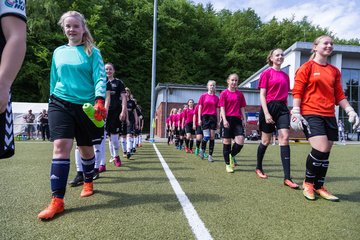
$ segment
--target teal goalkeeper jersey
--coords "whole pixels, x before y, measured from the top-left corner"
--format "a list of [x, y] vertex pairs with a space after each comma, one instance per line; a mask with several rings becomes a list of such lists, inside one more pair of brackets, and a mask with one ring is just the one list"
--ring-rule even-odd
[[105, 98], [106, 90], [106, 77], [104, 65], [100, 52], [97, 48], [93, 47], [91, 56], [88, 56], [85, 52], [84, 45], [74, 46], [63, 45], [55, 49], [53, 55], [50, 76], [50, 95], [54, 94], [55, 96], [72, 103], [79, 104], [90, 103], [94, 105], [95, 97], [101, 97]]

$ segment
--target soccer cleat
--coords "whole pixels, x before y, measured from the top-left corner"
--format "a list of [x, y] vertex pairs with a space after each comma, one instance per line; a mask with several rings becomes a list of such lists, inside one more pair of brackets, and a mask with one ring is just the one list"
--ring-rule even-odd
[[204, 153], [204, 158], [208, 158], [209, 155], [205, 152]]
[[123, 157], [127, 157], [127, 153], [125, 152], [123, 152]]
[[257, 176], [262, 179], [267, 179], [268, 177], [262, 170], [258, 169], [256, 169], [256, 172], [255, 170]]
[[117, 167], [121, 167], [122, 163], [119, 156], [116, 156], [114, 159], [114, 165]]
[[61, 198], [53, 197], [51, 201], [51, 202], [47, 208], [39, 213], [38, 216], [39, 219], [50, 219], [54, 217], [55, 215], [64, 211], [64, 200]]
[[189, 151], [190, 154], [193, 154], [193, 150], [191, 148]]
[[74, 179], [73, 180], [69, 182], [69, 184], [71, 187], [75, 187], [82, 184], [84, 180], [83, 174], [82, 172], [78, 172]]
[[189, 151], [188, 147], [185, 147], [185, 152], [188, 153], [189, 153]]
[[195, 155], [198, 155], [199, 153], [199, 148], [196, 148], [195, 151]]
[[93, 180], [95, 180], [99, 178], [100, 177], [99, 173], [99, 169], [94, 169]]
[[307, 200], [311, 200], [311, 201], [315, 200], [314, 188], [314, 184], [307, 182], [304, 181], [303, 184], [303, 194]]
[[314, 191], [323, 198], [330, 201], [337, 202], [339, 201], [339, 198], [333, 195], [323, 186], [319, 189], [315, 189]]
[[214, 162], [212, 155], [209, 155], [208, 158], [208, 162]]
[[142, 147], [142, 144], [140, 143], [139, 142], [138, 147]]
[[87, 197], [93, 195], [93, 182], [85, 182], [83, 186], [83, 188], [80, 195], [82, 197]]
[[131, 155], [131, 153], [129, 151], [127, 154], [127, 159], [130, 159]]
[[235, 166], [234, 157], [230, 154], [229, 153], [230, 165], [233, 169]]
[[234, 169], [230, 166], [232, 165], [226, 165], [226, 172], [229, 173], [234, 173]]
[[99, 173], [107, 171], [106, 170], [106, 165], [100, 165], [99, 168]]
[[293, 182], [292, 179], [285, 179], [284, 181], [284, 185], [289, 187], [293, 189], [299, 189], [299, 185]]
[[111, 163], [115, 160], [114, 159], [112, 156], [109, 160], [110, 164]]

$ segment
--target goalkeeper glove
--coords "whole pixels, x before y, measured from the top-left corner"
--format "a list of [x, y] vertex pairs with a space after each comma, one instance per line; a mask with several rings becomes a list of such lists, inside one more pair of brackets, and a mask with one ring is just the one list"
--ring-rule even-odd
[[308, 126], [308, 122], [304, 119], [300, 113], [300, 107], [293, 107], [293, 109], [291, 111], [291, 118], [290, 122], [291, 128], [295, 130], [296, 131], [300, 130], [304, 130], [303, 124], [304, 125]]
[[345, 112], [346, 112], [349, 118], [348, 117], [348, 121], [352, 124], [353, 124], [353, 128], [355, 131], [359, 125], [359, 118], [357, 114], [351, 106], [349, 106], [345, 108]]
[[98, 98], [95, 100], [94, 110], [95, 108], [94, 118], [99, 121], [106, 119], [107, 115], [107, 111], [104, 105], [104, 99], [100, 97], [96, 97]]

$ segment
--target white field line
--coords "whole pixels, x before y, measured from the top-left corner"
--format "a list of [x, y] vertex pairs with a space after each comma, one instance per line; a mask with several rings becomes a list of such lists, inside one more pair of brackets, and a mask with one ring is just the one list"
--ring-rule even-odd
[[164, 170], [175, 193], [182, 207], [186, 217], [194, 235], [195, 235], [196, 239], [203, 240], [208, 240], [213, 239], [208, 230], [205, 226], [203, 222], [200, 218], [194, 207], [182, 189], [179, 183], [176, 179], [160, 152], [153, 142], [153, 146], [161, 163]]

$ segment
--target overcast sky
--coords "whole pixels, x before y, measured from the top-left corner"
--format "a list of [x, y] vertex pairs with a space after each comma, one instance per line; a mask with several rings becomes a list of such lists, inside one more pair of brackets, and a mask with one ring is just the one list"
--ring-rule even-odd
[[313, 25], [318, 25], [323, 28], [327, 28], [334, 33], [337, 37], [345, 39], [358, 38], [360, 39], [360, 0], [278, 0], [190, 0], [194, 3], [201, 3], [205, 4], [211, 2], [215, 10], [227, 9], [233, 11], [251, 8], [260, 16], [263, 22], [267, 22], [274, 16], [279, 19], [290, 18], [294, 15], [296, 20], [301, 20], [304, 16], [308, 16], [308, 20], [312, 22]]

